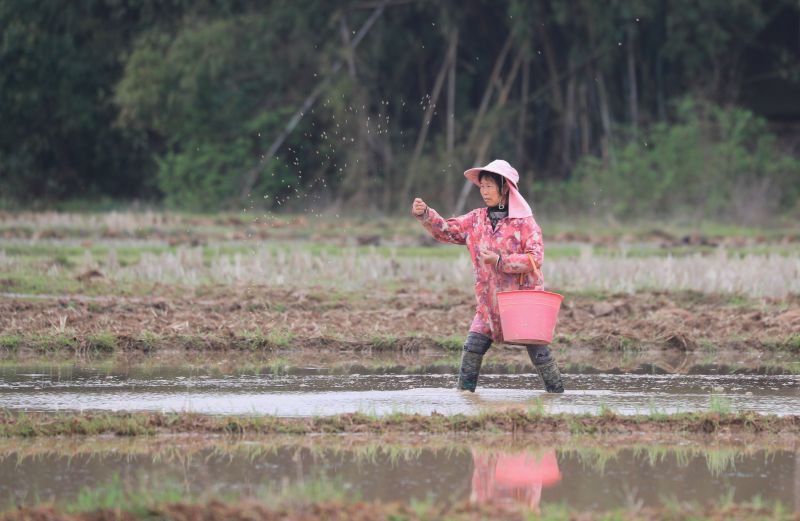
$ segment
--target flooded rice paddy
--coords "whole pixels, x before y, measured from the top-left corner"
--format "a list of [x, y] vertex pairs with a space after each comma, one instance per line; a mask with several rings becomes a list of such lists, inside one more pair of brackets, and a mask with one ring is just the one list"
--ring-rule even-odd
[[790, 510], [800, 508], [800, 453], [788, 450], [713, 448], [647, 446], [604, 449], [505, 444], [503, 450], [462, 441], [445, 447], [373, 445], [351, 448], [287, 445], [247, 442], [194, 445], [185, 439], [174, 439], [154, 451], [135, 449], [133, 440], [102, 440], [91, 450], [75, 450], [68, 439], [48, 440], [46, 450], [27, 440], [0, 449], [0, 508], [53, 501], [68, 504], [84, 497], [151, 495], [169, 489], [182, 498], [205, 498], [221, 495], [238, 498], [334, 495], [343, 498], [390, 501], [481, 502], [517, 503], [533, 508], [549, 504], [564, 504], [579, 510], [600, 510], [658, 505], [675, 500], [703, 503], [710, 499], [779, 502]]
[[800, 412], [800, 375], [598, 375], [565, 374], [567, 391], [564, 395], [546, 395], [537, 376], [532, 374], [482, 375], [477, 394], [462, 393], [455, 390], [455, 376], [422, 374], [396, 375], [286, 375], [264, 374], [220, 375], [184, 372], [173, 369], [115, 372], [78, 368], [60, 369], [12, 367], [0, 369], [0, 409], [32, 411], [135, 411], [186, 412], [245, 415], [311, 416], [358, 412], [380, 415], [398, 412], [413, 413], [469, 414], [507, 407], [543, 407], [547, 413], [598, 413], [608, 409], [622, 415], [703, 411], [716, 407], [732, 412], [750, 411], [762, 414], [790, 415]]

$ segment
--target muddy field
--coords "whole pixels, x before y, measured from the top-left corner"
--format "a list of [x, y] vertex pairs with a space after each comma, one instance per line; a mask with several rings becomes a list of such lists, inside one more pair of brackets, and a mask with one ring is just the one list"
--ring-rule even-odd
[[[103, 331], [122, 337], [140, 338], [145, 331], [165, 338], [178, 335], [216, 337], [220, 339], [259, 333], [267, 337], [273, 332], [286, 332], [297, 347], [309, 344], [310, 339], [369, 341], [414, 336], [431, 339], [463, 336], [474, 312], [474, 298], [467, 288], [454, 288], [440, 293], [420, 287], [392, 291], [332, 292], [322, 289], [277, 289], [250, 286], [242, 288], [217, 288], [213, 294], [187, 297], [183, 296], [145, 298], [68, 296], [49, 298], [15, 298], [6, 296], [0, 303], [0, 329], [6, 334], [32, 337], [63, 332], [79, 340]], [[571, 295], [565, 300], [559, 319], [557, 344], [573, 347], [622, 348], [634, 346], [672, 348], [690, 351], [706, 347], [747, 349], [762, 348], [800, 348], [792, 343], [800, 329], [800, 298], [770, 299], [742, 303], [727, 301], [723, 298], [689, 293], [641, 293], [637, 294]]]
[[800, 238], [794, 225], [762, 230], [708, 226], [695, 229], [660, 224], [623, 227], [592, 223], [546, 224], [548, 284], [566, 295], [552, 347], [568, 382], [565, 395], [547, 396], [520, 346], [497, 344], [487, 355], [477, 393], [467, 395], [453, 390], [463, 341], [474, 312], [470, 262], [456, 249], [434, 245], [412, 220], [232, 215], [0, 213], [0, 520], [113, 519], [273, 519], [277, 520], [370, 519], [400, 520], [545, 519], [798, 519], [800, 504]]

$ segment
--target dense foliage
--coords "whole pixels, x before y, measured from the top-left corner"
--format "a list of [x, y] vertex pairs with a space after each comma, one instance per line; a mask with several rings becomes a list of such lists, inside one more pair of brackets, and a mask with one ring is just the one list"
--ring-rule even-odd
[[173, 207], [198, 210], [250, 207], [301, 210], [397, 211], [418, 193], [447, 212], [457, 207], [464, 168], [501, 156], [512, 161], [539, 207], [585, 210], [618, 217], [691, 215], [756, 220], [797, 208], [800, 168], [795, 147], [800, 119], [800, 50], [797, 43], [800, 8], [793, 0], [654, 0], [595, 2], [591, 0], [417, 1], [393, 0], [201, 0], [77, 0], [73, 2], [0, 1], [0, 204], [26, 206], [79, 198], [143, 199]]

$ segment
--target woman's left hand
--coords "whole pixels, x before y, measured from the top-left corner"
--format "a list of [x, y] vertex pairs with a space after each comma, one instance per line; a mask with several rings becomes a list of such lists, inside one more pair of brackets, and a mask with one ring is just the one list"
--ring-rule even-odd
[[495, 252], [482, 248], [479, 252], [478, 256], [481, 262], [488, 264], [496, 264], [500, 256]]

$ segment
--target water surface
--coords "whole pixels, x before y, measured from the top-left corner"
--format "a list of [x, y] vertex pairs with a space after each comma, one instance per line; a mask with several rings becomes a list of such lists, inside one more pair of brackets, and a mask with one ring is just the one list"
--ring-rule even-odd
[[151, 370], [146, 373], [116, 373], [84, 369], [56, 370], [17, 367], [0, 369], [0, 408], [31, 411], [188, 411], [219, 414], [273, 414], [283, 416], [327, 415], [358, 411], [381, 415], [396, 412], [429, 414], [435, 411], [443, 414], [474, 413], [487, 409], [509, 407], [538, 407], [542, 401], [547, 412], [596, 413], [607, 407], [626, 415], [656, 411], [669, 413], [708, 410], [713, 404], [732, 410], [782, 415], [800, 414], [800, 375], [761, 376], [747, 375], [565, 375], [567, 392], [562, 395], [549, 395], [543, 392], [538, 376], [530, 374], [504, 375], [482, 375], [476, 394], [457, 392], [453, 375], [230, 375], [190, 374], [169, 369]]

